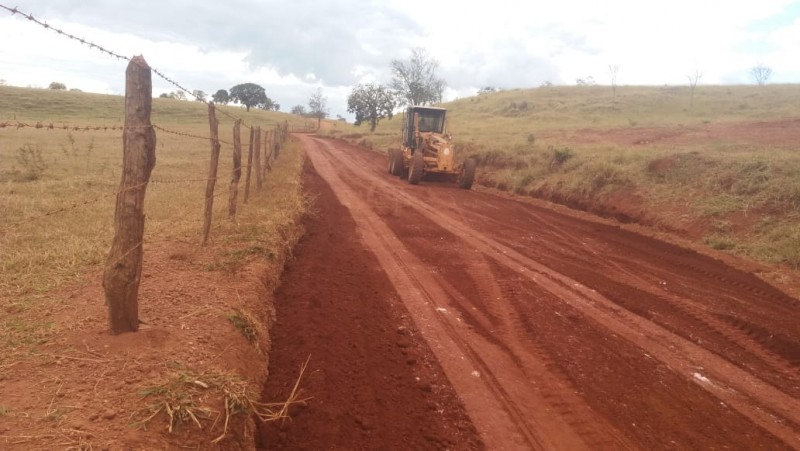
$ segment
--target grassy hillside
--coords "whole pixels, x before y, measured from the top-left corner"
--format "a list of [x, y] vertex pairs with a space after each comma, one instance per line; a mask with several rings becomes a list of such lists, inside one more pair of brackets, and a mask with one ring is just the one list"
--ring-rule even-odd
[[[680, 233], [705, 242], [712, 247], [747, 255], [762, 261], [800, 266], [800, 152], [800, 89], [794, 85], [764, 86], [699, 86], [692, 97], [689, 87], [619, 87], [614, 101], [610, 87], [548, 87], [526, 90], [510, 90], [462, 99], [443, 105], [449, 109], [448, 129], [453, 133], [461, 158], [470, 156], [479, 160], [479, 184], [521, 194], [536, 196], [627, 221], [634, 221]], [[397, 146], [401, 120], [382, 121], [373, 135], [366, 129], [339, 124], [327, 133], [359, 142], [380, 151]]]

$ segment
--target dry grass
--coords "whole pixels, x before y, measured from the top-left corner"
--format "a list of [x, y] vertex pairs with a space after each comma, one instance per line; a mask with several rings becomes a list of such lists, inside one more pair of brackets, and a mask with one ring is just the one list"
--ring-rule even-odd
[[[524, 195], [533, 195], [575, 204], [601, 204], [620, 192], [641, 200], [645, 215], [678, 228], [686, 224], [674, 224], [674, 216], [684, 216], [687, 224], [704, 224], [719, 220], [734, 220], [733, 228], [723, 233], [709, 229], [704, 239], [710, 246], [744, 254], [762, 261], [800, 267], [800, 240], [792, 229], [800, 215], [800, 157], [795, 144], [730, 143], [722, 139], [677, 145], [654, 142], [644, 145], [606, 138], [602, 132], [587, 140], [585, 132], [606, 131], [624, 133], [651, 127], [673, 129], [796, 117], [800, 116], [800, 92], [792, 85], [760, 86], [698, 86], [693, 107], [689, 106], [689, 87], [679, 86], [649, 87], [619, 87], [616, 105], [612, 103], [610, 87], [548, 87], [526, 90], [511, 90], [461, 99], [445, 105], [449, 111], [448, 129], [454, 134], [460, 157], [471, 156], [478, 160], [480, 183]], [[402, 120], [382, 121], [373, 135], [367, 129], [339, 123], [325, 133], [343, 138], [381, 152], [398, 145]], [[664, 171], [652, 171], [653, 166], [666, 159], [677, 162]], [[755, 215], [769, 218], [753, 226], [747, 218]]]
[[[119, 184], [122, 140], [120, 132], [87, 132], [6, 128], [1, 130], [0, 165], [0, 200], [4, 213], [0, 221], [0, 245], [5, 249], [0, 259], [0, 296], [23, 296], [44, 292], [64, 283], [87, 267], [101, 263], [110, 241], [113, 216], [114, 194]], [[145, 241], [157, 239], [195, 239], [199, 236], [210, 147], [208, 141], [157, 133], [157, 163], [152, 175], [146, 202], [147, 227]], [[122, 97], [1, 87], [1, 120], [13, 117], [23, 121], [68, 117], [71, 124], [119, 124], [118, 114], [109, 121], [111, 111], [122, 107]], [[254, 208], [239, 205], [241, 214], [233, 227], [226, 219], [227, 190], [231, 171], [231, 148], [223, 143], [215, 204], [215, 229], [212, 238], [221, 239], [228, 231], [241, 235], [241, 228], [266, 211], [263, 202]], [[204, 104], [164, 99], [154, 99], [154, 122], [173, 129], [208, 136]], [[34, 180], [24, 176], [33, 165], [24, 165], [17, 156], [22, 149], [35, 149], [45, 166]], [[268, 127], [284, 118], [273, 113], [251, 111], [246, 119]], [[230, 141], [232, 122], [222, 115], [220, 119], [221, 137]], [[52, 98], [68, 97], [69, 102], [51, 102]], [[291, 196], [284, 204], [301, 201], [295, 196]], [[245, 153], [248, 136], [243, 136]], [[244, 111], [235, 110], [235, 114], [245, 115]], [[272, 223], [282, 222], [279, 216]], [[240, 184], [240, 203], [243, 191]]]
[[[236, 416], [246, 417], [252, 415], [264, 422], [290, 419], [289, 410], [293, 405], [306, 403], [311, 397], [301, 398], [302, 392], [300, 385], [308, 363], [307, 359], [300, 369], [298, 377], [286, 400], [281, 402], [267, 403], [260, 402], [258, 391], [237, 375], [210, 371], [199, 374], [195, 374], [179, 364], [173, 362], [172, 367], [179, 371], [171, 376], [165, 383], [148, 387], [140, 391], [140, 396], [150, 401], [147, 406], [133, 413], [130, 421], [135, 427], [145, 428], [162, 413], [170, 434], [178, 427], [185, 424], [194, 424], [200, 429], [204, 429], [204, 424], [215, 418], [209, 429], [213, 431], [221, 421], [221, 434], [211, 441], [216, 444], [227, 436], [231, 420]], [[215, 408], [217, 402], [223, 406], [221, 411]]]

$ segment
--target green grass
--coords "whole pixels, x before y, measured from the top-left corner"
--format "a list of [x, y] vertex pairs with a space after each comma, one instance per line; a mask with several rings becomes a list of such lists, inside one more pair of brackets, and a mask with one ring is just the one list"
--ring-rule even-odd
[[[648, 128], [655, 135], [702, 127], [800, 117], [800, 89], [793, 85], [769, 85], [765, 86], [698, 86], [691, 108], [689, 86], [638, 87], [618, 86], [616, 103], [612, 103], [611, 87], [546, 87], [524, 90], [511, 90], [460, 99], [443, 105], [448, 109], [448, 129], [454, 136], [459, 158], [472, 157], [479, 161], [478, 183], [525, 195], [533, 195], [579, 205], [593, 204], [597, 206], [623, 195], [640, 203], [633, 208], [673, 230], [685, 229], [715, 248], [728, 250], [764, 261], [800, 266], [798, 246], [791, 235], [779, 231], [800, 213], [800, 154], [796, 142], [778, 145], [718, 137], [684, 140], [685, 144], [661, 144], [656, 136], [651, 142], [637, 143], [637, 134]], [[390, 147], [398, 147], [402, 120], [383, 120], [371, 135], [367, 128], [341, 124], [325, 132], [383, 152]], [[697, 231], [714, 220], [734, 220], [732, 229], [721, 235], [713, 230]], [[754, 227], [749, 217], [769, 214], [775, 219], [768, 224]], [[770, 245], [777, 234], [783, 246]]]

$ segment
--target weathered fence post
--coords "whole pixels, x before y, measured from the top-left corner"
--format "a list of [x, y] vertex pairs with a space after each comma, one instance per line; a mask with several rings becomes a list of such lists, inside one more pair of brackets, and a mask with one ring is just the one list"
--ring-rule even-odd
[[211, 158], [207, 183], [206, 191], [203, 234], [203, 246], [207, 243], [210, 231], [212, 218], [214, 191], [217, 175], [220, 150], [220, 144], [218, 136], [218, 121], [215, 116], [215, 108], [213, 103], [209, 102], [208, 107], [209, 122], [211, 137]]
[[270, 162], [270, 151], [269, 153], [270, 146], [270, 142], [271, 130], [264, 130], [264, 160], [262, 170], [262, 177], [266, 182], [266, 177], [267, 171], [271, 169]]
[[253, 161], [253, 149], [255, 128], [250, 126], [250, 135], [247, 166], [245, 186], [245, 191], [244, 196], [243, 203], [247, 203], [249, 198], [250, 185], [252, 165]]
[[241, 177], [241, 144], [240, 129], [241, 119], [237, 119], [234, 124], [233, 131], [233, 142], [234, 146], [233, 157], [233, 170], [231, 180], [229, 199], [229, 218], [234, 220], [236, 213], [236, 203], [238, 192], [238, 184]]
[[267, 162], [266, 166], [267, 170], [271, 172], [272, 168], [272, 160], [274, 148], [275, 134], [275, 130], [273, 129], [268, 131], [268, 143]]
[[150, 120], [152, 101], [152, 84], [150, 68], [142, 56], [134, 56], [126, 69], [125, 124], [123, 135], [123, 166], [119, 191], [116, 196], [114, 223], [115, 233], [105, 267], [103, 281], [105, 300], [109, 310], [109, 329], [112, 334], [137, 331], [139, 326], [138, 313], [138, 293], [142, 270], [143, 252], [143, 239], [145, 216], [143, 211], [147, 184], [156, 161], [155, 152], [156, 136]]
[[261, 151], [260, 145], [261, 139], [261, 128], [257, 126], [255, 133], [254, 156], [255, 161], [256, 183], [256, 187], [259, 191], [262, 187], [263, 183], [262, 171], [261, 156], [260, 157]]

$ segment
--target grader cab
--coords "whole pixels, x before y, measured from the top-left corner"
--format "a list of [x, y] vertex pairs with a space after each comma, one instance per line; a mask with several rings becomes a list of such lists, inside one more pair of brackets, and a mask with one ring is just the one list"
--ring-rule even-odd
[[406, 112], [403, 123], [402, 134], [402, 140], [400, 149], [390, 149], [388, 153], [388, 170], [391, 174], [405, 178], [412, 184], [419, 184], [423, 177], [428, 175], [432, 178], [436, 176], [456, 182], [460, 188], [471, 189], [474, 180], [476, 163], [473, 159], [467, 159], [462, 162], [457, 162], [454, 152], [452, 138], [446, 129], [446, 110], [442, 108], [415, 106], [410, 106]]

